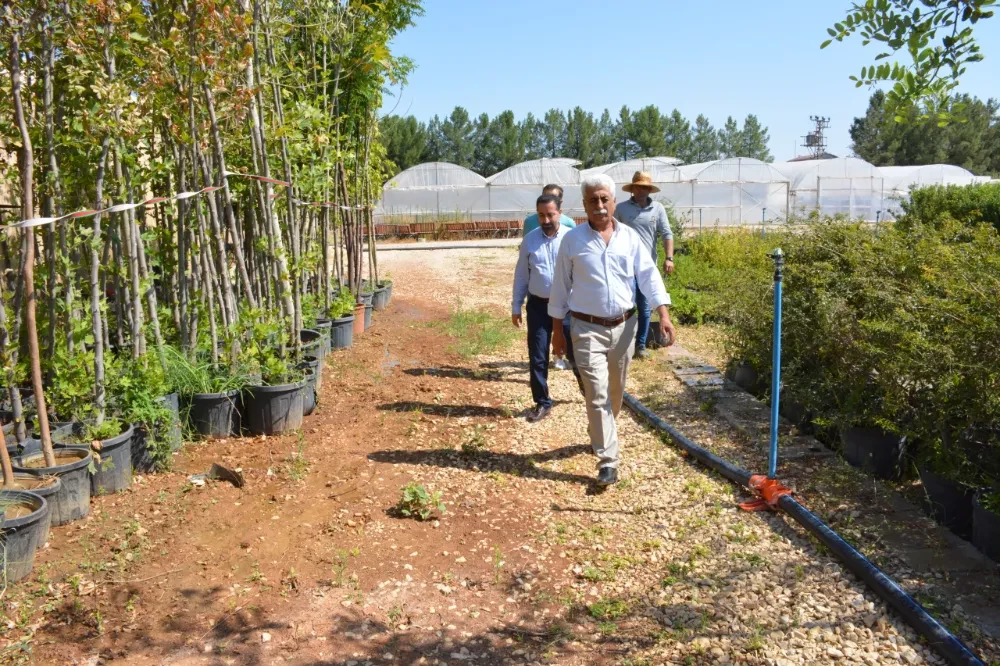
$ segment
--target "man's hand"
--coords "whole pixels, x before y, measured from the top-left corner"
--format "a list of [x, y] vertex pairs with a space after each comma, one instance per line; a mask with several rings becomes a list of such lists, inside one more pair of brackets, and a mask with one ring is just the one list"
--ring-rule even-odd
[[671, 260], [665, 260], [663, 266], [665, 274], [672, 274], [675, 269], [674, 262]]
[[560, 322], [558, 326], [553, 326], [552, 341], [552, 353], [556, 356], [561, 357], [566, 355], [566, 339]]
[[666, 346], [672, 346], [676, 339], [676, 331], [670, 319], [666, 306], [660, 306], [657, 310], [659, 314], [659, 321], [660, 331], [665, 341]]
[[512, 314], [511, 320], [514, 327], [519, 328], [521, 327], [522, 319], [522, 315], [518, 314]]

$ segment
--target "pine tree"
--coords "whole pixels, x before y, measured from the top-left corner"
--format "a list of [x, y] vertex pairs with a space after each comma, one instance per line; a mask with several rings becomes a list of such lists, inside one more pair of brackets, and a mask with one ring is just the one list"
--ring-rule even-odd
[[467, 168], [473, 165], [475, 145], [472, 140], [473, 126], [470, 121], [468, 112], [462, 107], [458, 106], [442, 124], [442, 132], [444, 139], [444, 150], [445, 160]]
[[442, 127], [442, 122], [437, 114], [428, 122], [427, 129], [427, 140], [424, 161], [445, 161], [445, 156], [444, 137]]
[[425, 161], [426, 157], [428, 140], [427, 127], [412, 116], [403, 117], [397, 116], [387, 116], [380, 121], [379, 128], [382, 142], [386, 149], [386, 157], [393, 162], [398, 172]]
[[490, 121], [489, 116], [485, 113], [481, 113], [473, 122], [472, 142], [474, 146], [472, 170], [481, 175], [486, 176], [492, 175], [493, 171], [490, 171], [493, 160], [491, 152], [491, 147], [487, 140], [487, 135], [489, 128]]
[[585, 167], [593, 166], [598, 137], [598, 128], [592, 114], [584, 111], [581, 107], [577, 106], [568, 114], [567, 131], [567, 144], [565, 157], [572, 157], [581, 161]]
[[719, 131], [719, 149], [722, 157], [731, 157], [738, 156], [743, 144], [742, 135], [735, 120], [730, 115], [727, 119], [723, 129]]
[[630, 131], [629, 136], [636, 146], [635, 157], [651, 157], [667, 154], [667, 145], [666, 140], [668, 128], [668, 118], [662, 115], [657, 107], [653, 105], [648, 105], [632, 114]]
[[688, 163], [699, 163], [718, 159], [720, 155], [720, 140], [719, 135], [704, 115], [699, 115], [696, 119], [690, 152], [686, 156], [676, 155]]
[[754, 158], [766, 162], [773, 162], [773, 157], [769, 151], [769, 133], [767, 128], [762, 126], [755, 114], [749, 114], [744, 121], [743, 127], [740, 133], [741, 140], [740, 157]]
[[520, 125], [521, 142], [524, 150], [524, 160], [532, 160], [545, 157], [547, 153], [546, 148], [545, 125], [529, 112]]
[[561, 110], [553, 108], [546, 112], [543, 122], [544, 126], [545, 148], [545, 156], [552, 157], [560, 157], [564, 156], [567, 138], [566, 133], [567, 124], [566, 118]]
[[664, 155], [679, 157], [687, 161], [683, 156], [689, 156], [692, 150], [693, 138], [690, 124], [677, 109], [674, 109], [670, 117], [666, 119], [665, 143], [666, 147]]
[[630, 159], [636, 155], [637, 149], [634, 142], [631, 137], [632, 133], [632, 114], [627, 106], [623, 105], [620, 110], [618, 122], [616, 125], [614, 147], [615, 159], [611, 161], [624, 161]]

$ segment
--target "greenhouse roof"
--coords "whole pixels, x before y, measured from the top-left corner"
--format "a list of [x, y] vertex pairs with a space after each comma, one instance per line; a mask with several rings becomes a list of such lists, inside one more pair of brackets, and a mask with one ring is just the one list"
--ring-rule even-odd
[[861, 179], [874, 178], [881, 179], [885, 177], [880, 169], [866, 161], [858, 158], [847, 157], [834, 159], [774, 163], [773, 167], [790, 179], [792, 189], [817, 189], [817, 178], [824, 179]]
[[582, 175], [590, 175], [596, 173], [603, 173], [609, 176], [617, 183], [630, 183], [635, 171], [644, 171], [650, 173], [653, 182], [676, 182], [678, 178], [678, 170], [677, 166], [682, 161], [674, 157], [664, 156], [639, 158], [594, 167], [581, 171]]
[[580, 171], [575, 167], [581, 163], [573, 158], [542, 158], [516, 164], [487, 178], [486, 182], [493, 186], [522, 185], [536, 185], [540, 188], [547, 184], [578, 184], [580, 180]]
[[982, 180], [971, 172], [961, 167], [942, 164], [933, 165], [880, 167], [885, 179], [885, 190], [891, 190], [906, 191], [914, 187], [933, 185], [968, 185]]
[[754, 182], [758, 183], [779, 182], [788, 182], [789, 178], [783, 173], [770, 164], [753, 158], [737, 157], [731, 157], [707, 162], [685, 165], [679, 168], [680, 176], [679, 180], [686, 182]]
[[465, 187], [484, 187], [488, 181], [478, 174], [464, 167], [446, 162], [429, 162], [413, 166], [401, 172], [388, 181], [384, 187], [393, 189]]

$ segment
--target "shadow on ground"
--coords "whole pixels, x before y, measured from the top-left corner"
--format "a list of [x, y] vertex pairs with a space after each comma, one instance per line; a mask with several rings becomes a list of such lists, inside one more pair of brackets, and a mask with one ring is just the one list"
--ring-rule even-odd
[[485, 473], [494, 471], [527, 479], [538, 479], [591, 485], [595, 481], [592, 477], [548, 470], [537, 467], [537, 463], [566, 459], [589, 452], [591, 447], [583, 445], [571, 445], [545, 452], [526, 455], [485, 451], [471, 452], [457, 452], [451, 449], [407, 450], [384, 450], [371, 453], [368, 457], [371, 461], [392, 464], [403, 464], [433, 466]]
[[495, 370], [478, 370], [454, 366], [439, 366], [441, 367], [413, 368], [403, 370], [405, 374], [418, 377], [425, 376], [454, 379], [467, 379], [475, 381], [502, 382], [528, 384], [527, 380], [512, 377], [511, 375], [502, 373]]
[[402, 413], [417, 412], [433, 416], [452, 417], [510, 418], [514, 417], [512, 412], [506, 408], [475, 405], [451, 405], [419, 402], [413, 401], [401, 401], [390, 403], [384, 403], [377, 406], [380, 411], [393, 411]]

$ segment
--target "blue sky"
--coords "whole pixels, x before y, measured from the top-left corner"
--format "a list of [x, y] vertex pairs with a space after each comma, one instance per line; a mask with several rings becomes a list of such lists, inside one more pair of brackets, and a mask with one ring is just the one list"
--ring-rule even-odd
[[[634, 109], [653, 103], [666, 113], [677, 107], [691, 122], [701, 112], [718, 128], [730, 114], [740, 120], [754, 112], [770, 130], [772, 152], [778, 161], [803, 153], [801, 136], [811, 129], [810, 115], [830, 116], [829, 151], [841, 156], [849, 154], [849, 127], [854, 117], [864, 114], [870, 92], [847, 79], [877, 56], [876, 46], [861, 48], [860, 41], [819, 48], [828, 27], [843, 17], [851, 2], [838, 0], [718, 0], [709, 3], [690, 0], [634, 0], [628, 4], [582, 0], [425, 0], [425, 15], [394, 41], [393, 52], [411, 57], [418, 66], [400, 95], [386, 99], [383, 111], [414, 115], [421, 120], [447, 115], [458, 104], [474, 115], [512, 110], [519, 119], [529, 112], [541, 117], [550, 107], [568, 109], [578, 105], [598, 115], [606, 106], [614, 115], [624, 103]], [[1000, 96], [1000, 19], [999, 15], [976, 27], [986, 60], [970, 66], [960, 90], [984, 98]]]

